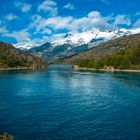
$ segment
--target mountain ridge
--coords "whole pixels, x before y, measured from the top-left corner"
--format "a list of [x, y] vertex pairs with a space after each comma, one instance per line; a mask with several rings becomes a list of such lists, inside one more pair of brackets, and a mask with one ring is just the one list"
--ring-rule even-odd
[[[35, 45], [35, 47], [32, 47], [24, 50], [26, 53], [34, 55], [48, 61], [49, 62], [53, 62], [59, 59], [70, 57], [74, 55], [76, 55], [82, 52], [86, 51], [90, 49], [98, 46], [103, 43], [125, 36], [127, 36], [135, 34], [140, 32], [140, 28], [136, 28], [138, 29], [133, 29], [129, 30], [125, 29], [121, 29], [113, 31], [107, 30], [96, 32], [96, 33], [91, 30], [91, 31], [84, 32], [79, 35], [79, 37], [77, 33], [68, 33], [63, 36], [60, 40], [54, 40], [52, 43], [48, 42], [47, 42], [42, 45]], [[22, 48], [21, 50], [23, 50]]]
[[127, 35], [140, 33], [140, 28], [130, 29], [121, 28], [113, 31], [109, 30], [101, 30], [97, 31], [91, 30], [84, 32], [79, 32], [81, 33], [75, 32], [71, 32], [67, 33], [62, 36], [51, 41], [52, 40], [45, 41], [45, 40], [43, 41], [44, 43], [42, 43], [42, 42], [41, 40], [39, 44], [39, 41], [36, 43], [30, 40], [29, 39], [24, 41], [25, 42], [21, 42], [17, 44], [12, 44], [17, 48], [25, 50], [23, 49], [29, 49], [40, 46], [40, 44], [41, 44], [45, 44], [47, 42], [51, 43], [53, 46], [57, 46], [65, 44], [73, 44], [77, 45], [82, 42], [83, 43], [85, 44], [90, 43], [91, 40], [95, 38], [95, 39], [98, 38], [106, 38], [110, 40], [111, 39], [116, 37], [120, 37], [124, 35]]

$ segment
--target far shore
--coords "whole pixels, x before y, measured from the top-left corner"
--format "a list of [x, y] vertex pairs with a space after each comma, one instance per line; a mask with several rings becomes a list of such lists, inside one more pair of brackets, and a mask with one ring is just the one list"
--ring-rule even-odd
[[22, 70], [35, 69], [34, 67], [8, 67], [6, 68], [0, 68], [1, 71], [6, 70]]
[[116, 72], [129, 72], [140, 73], [140, 70], [136, 70], [124, 69], [96, 69], [92, 68], [80, 67], [78, 65], [74, 65], [73, 68], [74, 70], [78, 70], [89, 71], [98, 71], [109, 72], [113, 72], [111, 73]]

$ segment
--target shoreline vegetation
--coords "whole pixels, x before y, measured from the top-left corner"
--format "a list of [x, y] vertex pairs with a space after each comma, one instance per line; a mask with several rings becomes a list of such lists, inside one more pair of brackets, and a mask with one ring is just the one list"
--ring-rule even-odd
[[11, 135], [7, 133], [2, 133], [4, 134], [0, 134], [0, 140], [14, 140], [14, 137]]
[[140, 45], [133, 45], [135, 46], [131, 46], [126, 49], [122, 49], [110, 55], [107, 55], [103, 57], [97, 59], [93, 59], [77, 60], [74, 64], [74, 69], [77, 70], [87, 70], [98, 71], [115, 72], [139, 72], [140, 74]]
[[73, 69], [76, 70], [90, 71], [96, 71], [109, 72], [113, 73], [116, 72], [129, 72], [140, 73], [140, 70], [128, 69], [114, 69], [113, 67], [109, 67], [100, 69], [90, 68], [84, 67], [80, 67], [77, 65], [73, 65]]
[[34, 70], [38, 68], [33, 67], [7, 67], [3, 68], [5, 67], [1, 68], [0, 67], [0, 71], [7, 70], [27, 70], [29, 69]]

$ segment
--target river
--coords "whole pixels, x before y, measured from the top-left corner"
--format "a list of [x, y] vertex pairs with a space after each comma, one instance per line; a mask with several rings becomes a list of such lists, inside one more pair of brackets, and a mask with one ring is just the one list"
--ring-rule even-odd
[[0, 71], [0, 132], [7, 132], [13, 135], [18, 140], [139, 140], [140, 138], [140, 74], [136, 73], [117, 73], [95, 72], [87, 72], [73, 71], [69, 65], [52, 65], [46, 70], [35, 71], [29, 70]]

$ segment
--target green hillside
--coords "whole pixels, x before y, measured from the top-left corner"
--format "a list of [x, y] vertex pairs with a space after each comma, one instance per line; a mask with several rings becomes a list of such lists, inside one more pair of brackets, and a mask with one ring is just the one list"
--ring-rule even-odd
[[115, 53], [111, 55], [108, 55], [98, 60], [80, 60], [74, 63], [80, 66], [81, 67], [85, 67], [99, 69], [104, 68], [108, 66], [109, 67], [114, 67], [116, 69], [140, 69], [140, 45], [136, 46], [134, 46], [125, 50], [120, 50]]
[[5, 43], [1, 42], [0, 43], [0, 68], [14, 68], [12, 67], [16, 68], [15, 67], [19, 68], [22, 67], [26, 67], [39, 68], [46, 67], [47, 65], [47, 63], [42, 61], [40, 58], [35, 57], [31, 55], [28, 55], [24, 53], [21, 51], [17, 50], [10, 44]]

